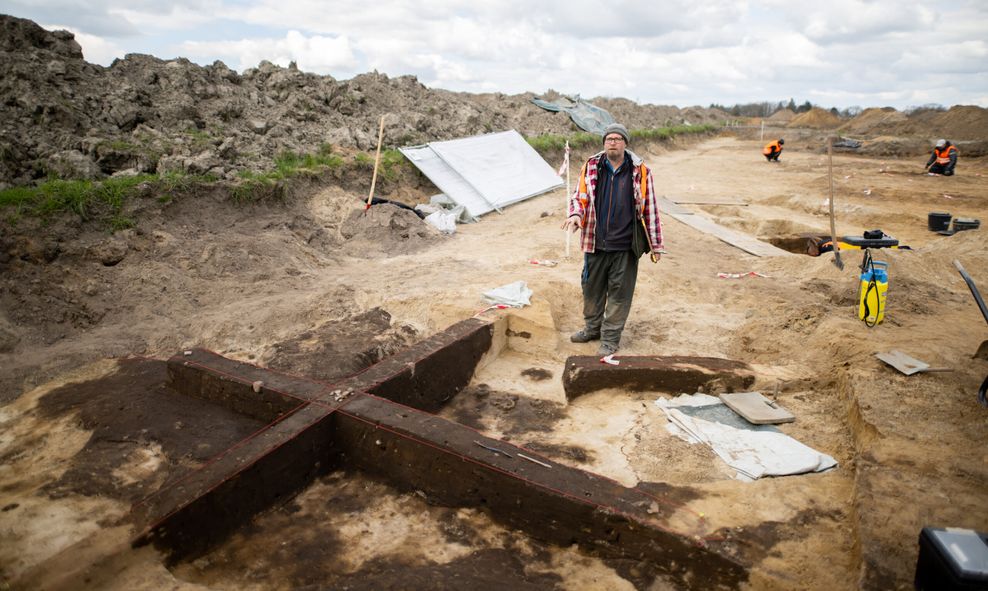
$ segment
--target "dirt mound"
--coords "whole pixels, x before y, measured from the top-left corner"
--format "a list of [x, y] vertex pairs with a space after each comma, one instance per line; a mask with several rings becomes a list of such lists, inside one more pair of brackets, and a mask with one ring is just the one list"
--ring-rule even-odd
[[796, 113], [788, 109], [781, 109], [770, 116], [765, 120], [775, 123], [779, 123], [790, 122], [796, 117]]
[[864, 141], [862, 147], [857, 151], [860, 153], [875, 156], [921, 156], [930, 152], [930, 143], [922, 139], [905, 137], [891, 136], [879, 136], [869, 140]]
[[[367, 151], [376, 147], [380, 117], [385, 117], [383, 145], [395, 147], [514, 129], [523, 135], [567, 134], [579, 131], [566, 114], [546, 111], [530, 102], [535, 95], [471, 94], [428, 88], [411, 75], [392, 78], [374, 71], [344, 81], [300, 71], [293, 62], [287, 69], [265, 61], [239, 74], [218, 61], [204, 68], [183, 58], [168, 60], [133, 53], [105, 68], [85, 62], [79, 45], [68, 31], [49, 32], [28, 20], [0, 15], [0, 91], [6, 99], [0, 103], [0, 187], [31, 184], [52, 174], [70, 179], [97, 179], [116, 174], [182, 172], [236, 179], [243, 170], [270, 170], [274, 158], [286, 152], [316, 154], [324, 144]], [[720, 110], [695, 107], [681, 111], [675, 107], [637, 104], [626, 99], [596, 99], [631, 129], [719, 121], [729, 118]]]
[[908, 122], [906, 115], [890, 107], [884, 108], [868, 108], [848, 122], [838, 128], [840, 132], [849, 135], [866, 135], [880, 133], [884, 133], [888, 130], [899, 127]]
[[841, 123], [841, 119], [837, 116], [823, 109], [813, 107], [810, 111], [800, 114], [795, 117], [788, 123], [787, 127], [801, 128], [826, 129], [833, 129], [838, 127]]
[[920, 137], [931, 144], [937, 138], [945, 138], [954, 142], [984, 140], [988, 135], [988, 109], [975, 106], [956, 106], [946, 111], [928, 108], [918, 109], [907, 114], [900, 113], [891, 108], [877, 109], [868, 109], [839, 129], [849, 134], [884, 136], [911, 136]]
[[946, 138], [952, 141], [961, 140], [982, 140], [988, 137], [988, 109], [975, 106], [962, 106], [953, 106], [947, 111], [939, 114], [933, 118], [934, 128], [930, 130], [932, 135]]
[[345, 254], [357, 257], [371, 257], [397, 253], [406, 254], [417, 251], [429, 246], [442, 239], [442, 235], [435, 229], [427, 224], [413, 211], [390, 204], [378, 204], [365, 210], [361, 207], [352, 211], [343, 227], [343, 235], [347, 240], [343, 247]]

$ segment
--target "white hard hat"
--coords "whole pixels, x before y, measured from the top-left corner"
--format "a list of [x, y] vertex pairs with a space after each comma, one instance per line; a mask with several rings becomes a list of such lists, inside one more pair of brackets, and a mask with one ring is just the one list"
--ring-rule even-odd
[[936, 147], [939, 148], [943, 148], [946, 144], [946, 140], [944, 139], [938, 139], [936, 142]]

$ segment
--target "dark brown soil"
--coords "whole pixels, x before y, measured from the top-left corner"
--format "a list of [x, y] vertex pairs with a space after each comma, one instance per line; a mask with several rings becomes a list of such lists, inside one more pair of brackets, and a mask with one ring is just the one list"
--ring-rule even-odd
[[[71, 494], [112, 497], [131, 503], [139, 500], [165, 483], [181, 477], [263, 426], [260, 422], [206, 401], [187, 397], [168, 387], [166, 362], [140, 358], [120, 359], [118, 373], [99, 379], [62, 386], [40, 400], [39, 409], [49, 420], [76, 413], [81, 427], [93, 433], [82, 451], [73, 458], [70, 466], [60, 478], [45, 487], [52, 498]], [[153, 473], [143, 473], [141, 478], [106, 478], [110, 474], [129, 465], [137, 449], [152, 450], [148, 454], [159, 462]]]

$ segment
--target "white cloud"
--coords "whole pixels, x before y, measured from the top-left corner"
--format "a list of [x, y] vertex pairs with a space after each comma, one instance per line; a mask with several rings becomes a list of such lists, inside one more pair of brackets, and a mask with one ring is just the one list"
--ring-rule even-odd
[[[297, 31], [289, 31], [282, 39], [244, 39], [236, 41], [206, 42], [189, 41], [181, 45], [191, 58], [199, 58], [200, 63], [208, 63], [220, 59], [239, 70], [255, 67], [263, 60], [285, 67], [294, 60], [301, 70], [325, 75], [352, 68], [356, 60], [350, 41], [347, 37], [336, 38], [321, 36], [306, 37]], [[212, 58], [207, 56], [220, 56]]]
[[973, 103], [988, 95], [988, 4], [982, 0], [953, 0], [950, 4], [934, 7], [905, 0], [835, 0], [807, 5], [784, 0], [713, 0], [689, 4], [616, 0], [605, 8], [592, 0], [501, 1], [433, 0], [411, 3], [401, 0], [381, 0], [372, 6], [354, 0], [185, 0], [167, 4], [149, 0], [94, 0], [77, 4], [70, 0], [9, 0], [19, 10], [66, 16], [38, 21], [68, 23], [77, 34], [89, 60], [99, 62], [97, 55], [130, 52], [148, 53], [167, 59], [180, 54], [202, 64], [220, 59], [241, 71], [265, 59], [283, 66], [294, 60], [302, 70], [343, 78], [375, 69], [391, 76], [416, 75], [425, 85], [459, 91], [541, 92], [549, 88], [585, 96], [622, 96], [660, 104], [731, 103], [770, 100], [832, 100], [837, 107], [905, 101], [941, 88], [940, 103]]
[[67, 30], [73, 33], [83, 52], [84, 59], [89, 62], [107, 66], [115, 59], [124, 55], [124, 51], [119, 45], [99, 36], [91, 35], [75, 30], [71, 26], [57, 25], [47, 25], [38, 23], [39, 25], [48, 30]]

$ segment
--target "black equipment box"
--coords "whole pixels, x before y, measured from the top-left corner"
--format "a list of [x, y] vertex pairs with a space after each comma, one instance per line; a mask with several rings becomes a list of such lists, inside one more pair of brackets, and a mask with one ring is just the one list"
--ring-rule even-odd
[[919, 537], [919, 552], [914, 583], [916, 591], [988, 590], [988, 534], [968, 529], [956, 528], [941, 528], [923, 527]]
[[899, 240], [886, 235], [882, 238], [865, 238], [861, 236], [844, 236], [841, 241], [852, 246], [856, 246], [862, 248], [873, 248], [894, 247], [899, 245]]

